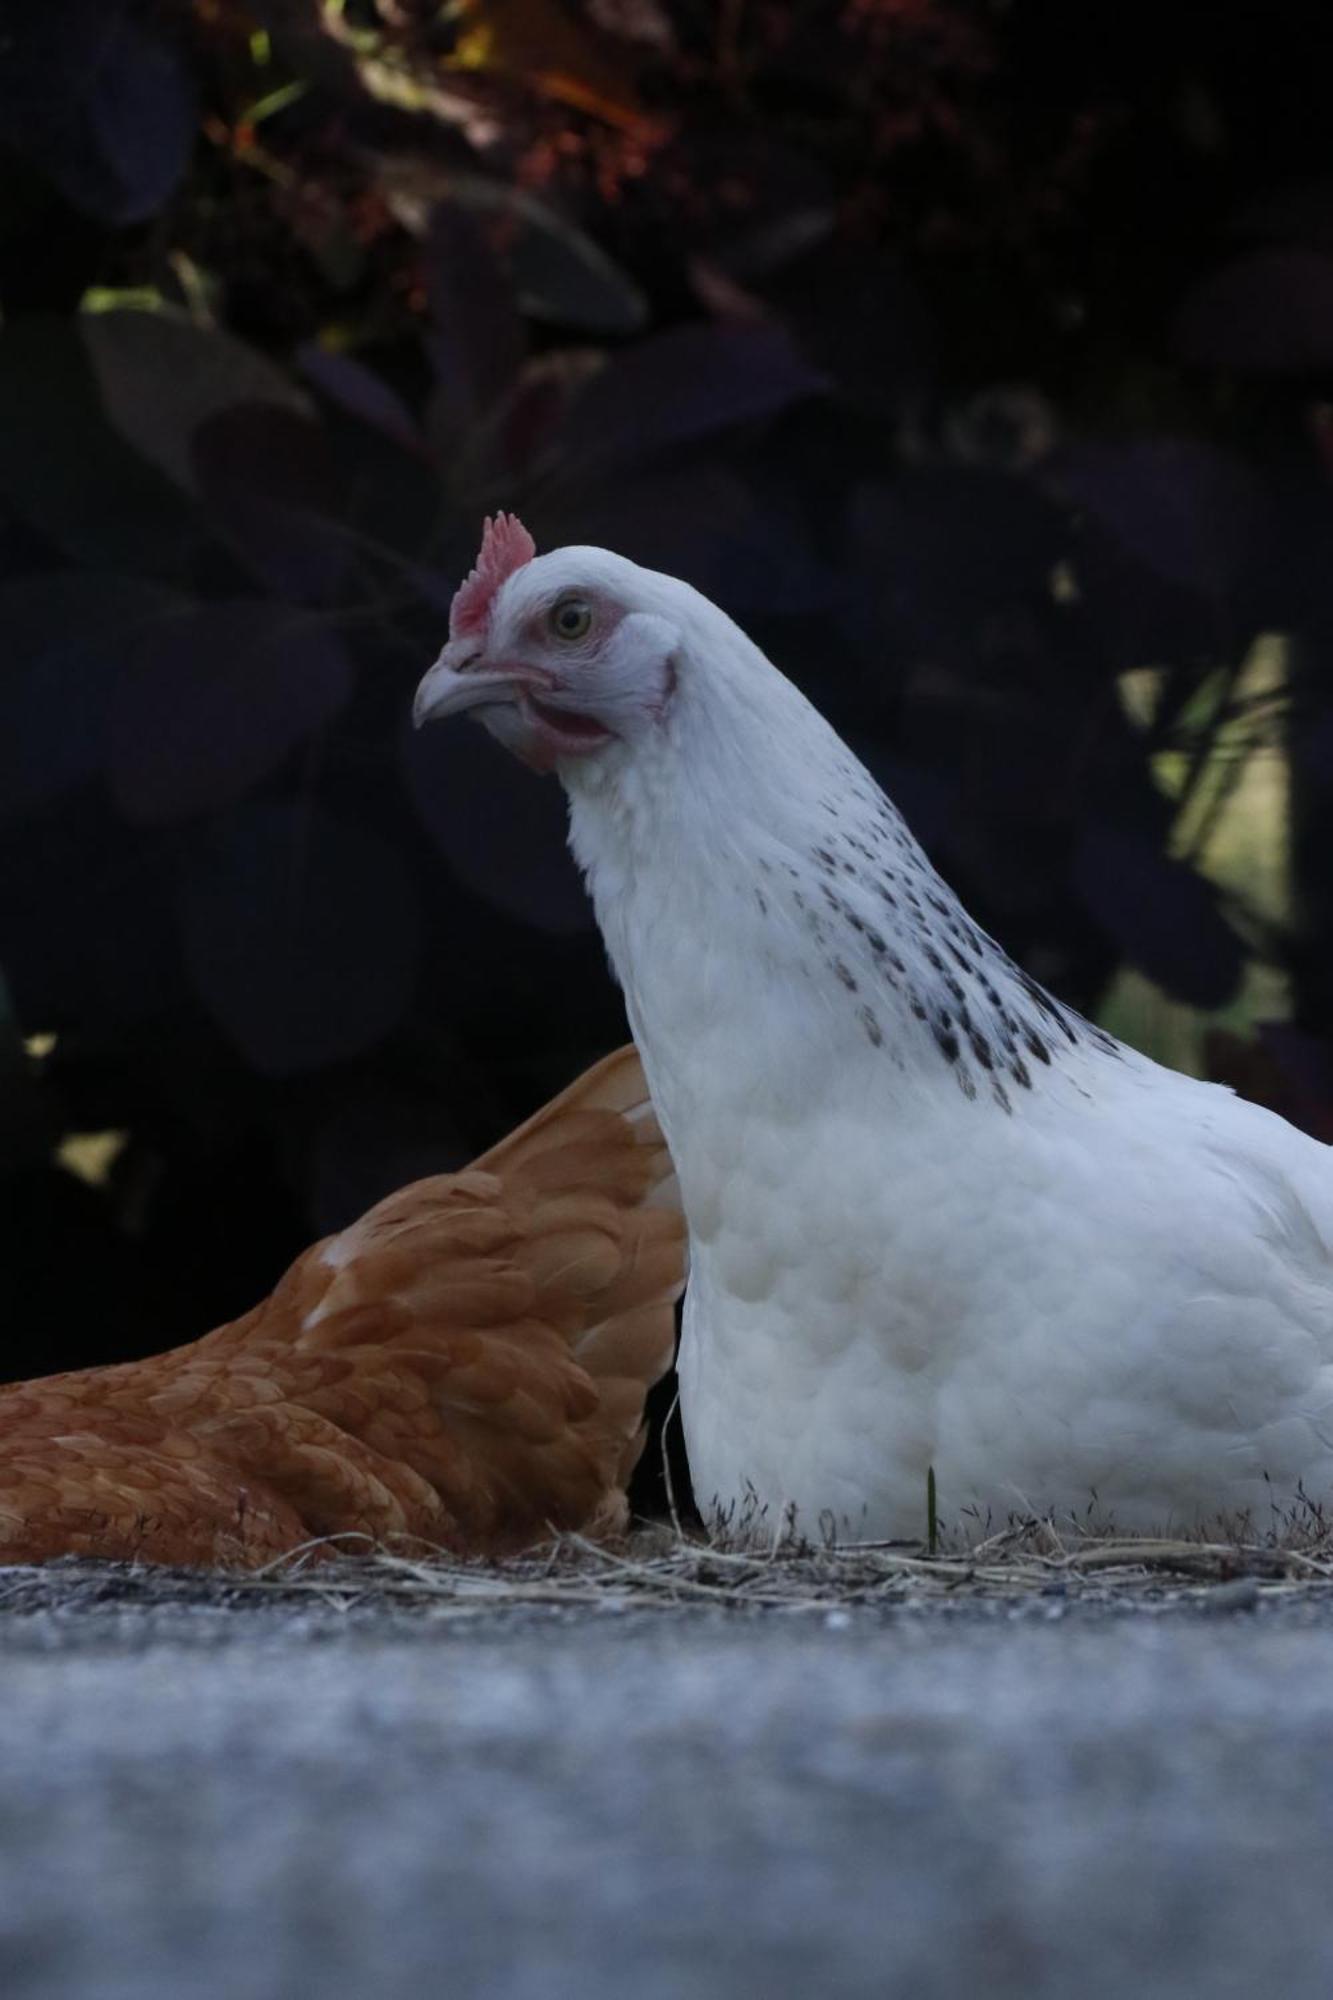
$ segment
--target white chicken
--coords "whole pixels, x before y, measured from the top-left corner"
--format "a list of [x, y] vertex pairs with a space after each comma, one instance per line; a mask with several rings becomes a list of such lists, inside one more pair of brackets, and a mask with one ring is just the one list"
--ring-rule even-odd
[[692, 1256], [679, 1363], [683, 1424], [696, 1495], [706, 1509], [868, 1538], [920, 1536], [933, 1467], [941, 1516], [978, 1531], [1030, 1509], [1157, 1532], [1246, 1519], [1259, 1530], [1292, 1505], [1333, 1491], [1333, 1161], [1326, 1147], [1224, 1089], [1168, 1071], [1113, 1039], [1043, 990], [970, 920], [875, 781], [814, 708], [721, 611], [685, 584], [597, 548], [567, 547], [540, 557], [516, 520], [499, 517], [453, 607], [450, 640], [417, 692], [418, 722], [470, 709], [508, 747], [565, 784], [573, 850], [584, 871], [680, 1181]]

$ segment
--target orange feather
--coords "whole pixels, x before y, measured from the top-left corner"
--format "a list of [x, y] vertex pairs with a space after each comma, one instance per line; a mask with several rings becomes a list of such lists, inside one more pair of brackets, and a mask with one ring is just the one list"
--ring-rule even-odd
[[158, 1357], [0, 1388], [0, 1562], [40, 1561], [64, 1554], [247, 1568], [318, 1538], [343, 1535], [492, 1556], [534, 1544], [560, 1528], [612, 1534], [626, 1521], [625, 1484], [642, 1447], [644, 1396], [669, 1366], [686, 1250], [670, 1164], [632, 1047], [604, 1060], [465, 1172], [423, 1180], [387, 1198], [347, 1229], [305, 1251], [262, 1305], [192, 1344]]

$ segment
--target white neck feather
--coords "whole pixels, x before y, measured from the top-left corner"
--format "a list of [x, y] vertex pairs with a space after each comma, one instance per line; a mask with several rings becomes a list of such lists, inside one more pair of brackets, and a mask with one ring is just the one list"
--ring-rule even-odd
[[689, 593], [674, 706], [659, 738], [567, 770], [573, 849], [587, 880], [668, 1135], [746, 1045], [763, 1040], [766, 1087], [782, 1094], [859, 1092], [905, 1104], [945, 1092], [991, 1113], [1011, 1113], [1054, 1078], [1126, 1053], [1112, 1039], [1047, 994], [971, 921], [870, 774], [813, 707], [721, 613]]

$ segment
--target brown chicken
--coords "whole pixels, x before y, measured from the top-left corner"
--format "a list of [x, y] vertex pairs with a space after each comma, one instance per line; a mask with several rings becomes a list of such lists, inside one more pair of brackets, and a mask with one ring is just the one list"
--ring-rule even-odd
[[465, 1172], [423, 1180], [387, 1198], [350, 1227], [305, 1251], [262, 1305], [192, 1344], [150, 1360], [65, 1374], [0, 1389], [0, 1562], [29, 1562], [64, 1554], [248, 1568], [319, 1538], [344, 1535], [343, 1550], [404, 1542], [490, 1556], [534, 1544], [558, 1528], [613, 1534], [626, 1520], [625, 1482], [642, 1448], [644, 1397], [672, 1360], [674, 1304], [684, 1284], [684, 1236], [667, 1155], [632, 1047], [604, 1060]]

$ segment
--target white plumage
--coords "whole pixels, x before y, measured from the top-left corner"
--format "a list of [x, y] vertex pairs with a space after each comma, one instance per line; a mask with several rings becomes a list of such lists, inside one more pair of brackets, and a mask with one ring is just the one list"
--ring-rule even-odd
[[686, 1441], [697, 1498], [710, 1506], [858, 1537], [919, 1536], [925, 1523], [927, 1470], [935, 1469], [941, 1516], [978, 1529], [1033, 1509], [1141, 1530], [1185, 1529], [1240, 1516], [1261, 1529], [1305, 1494], [1321, 1501], [1333, 1490], [1333, 1162], [1327, 1148], [1222, 1088], [1178, 1075], [1124, 1047], [1044, 992], [971, 922], [864, 767], [813, 708], [723, 613], [687, 586], [600, 550], [571, 548], [497, 567], [481, 618], [456, 635], [420, 689], [419, 717], [474, 706], [506, 743], [559, 773], [570, 798], [570, 827], [679, 1175], [692, 1252], [679, 1370]]

